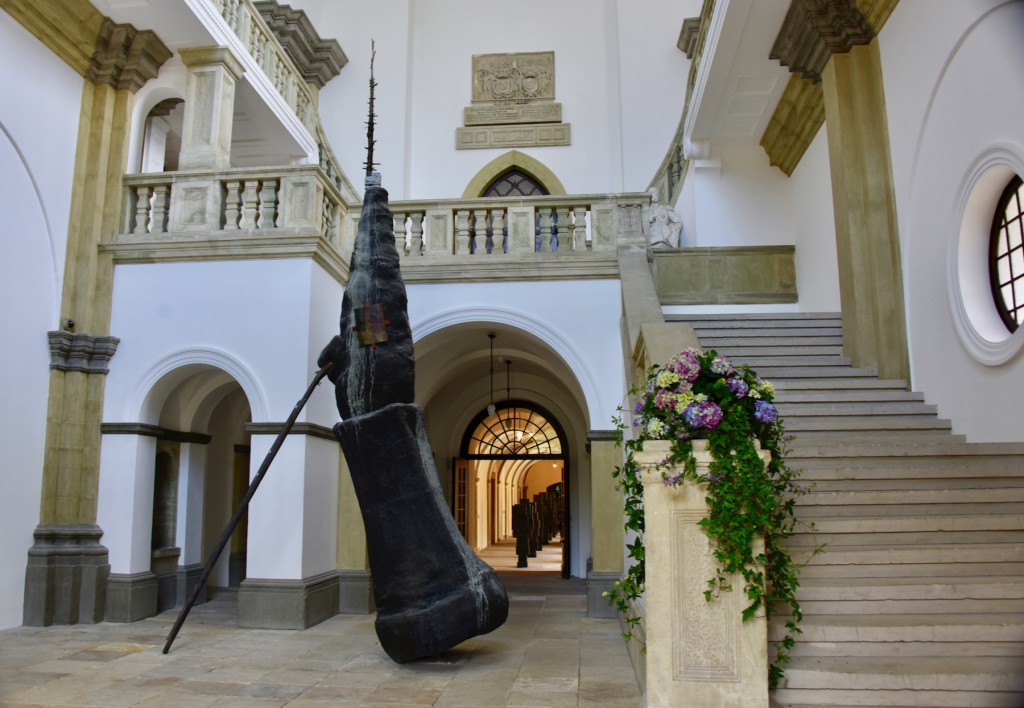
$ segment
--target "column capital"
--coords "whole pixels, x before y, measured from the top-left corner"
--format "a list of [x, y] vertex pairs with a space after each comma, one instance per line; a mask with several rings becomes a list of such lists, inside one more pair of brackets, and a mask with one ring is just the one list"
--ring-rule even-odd
[[242, 77], [245, 71], [244, 65], [227, 46], [206, 46], [178, 50], [183, 62], [189, 68], [219, 65], [229, 70], [236, 81]]
[[832, 55], [849, 52], [852, 47], [869, 43], [875, 37], [875, 32], [853, 0], [793, 0], [769, 56], [814, 83], [819, 83], [824, 66]]
[[90, 374], [107, 374], [109, 362], [115, 352], [120, 341], [118, 338], [109, 336], [95, 336], [84, 333], [74, 333], [64, 330], [48, 332], [49, 346], [51, 358], [50, 368], [59, 371], [75, 371]]
[[161, 65], [171, 57], [172, 53], [154, 32], [147, 30], [138, 30], [129, 24], [117, 24], [108, 18], [104, 18], [85, 77], [95, 85], [108, 85], [118, 90], [125, 89], [135, 93], [150, 79], [156, 76]]

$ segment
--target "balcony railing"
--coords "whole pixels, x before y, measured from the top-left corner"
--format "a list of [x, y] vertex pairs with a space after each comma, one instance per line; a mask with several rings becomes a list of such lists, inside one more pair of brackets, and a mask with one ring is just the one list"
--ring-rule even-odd
[[316, 234], [335, 247], [339, 247], [339, 226], [345, 212], [345, 205], [335, 184], [317, 165], [302, 165], [252, 169], [236, 169], [214, 172], [172, 172], [129, 175], [124, 178], [126, 201], [122, 232], [117, 240], [169, 240], [177, 238], [210, 238], [239, 236], [264, 237], [304, 234]]

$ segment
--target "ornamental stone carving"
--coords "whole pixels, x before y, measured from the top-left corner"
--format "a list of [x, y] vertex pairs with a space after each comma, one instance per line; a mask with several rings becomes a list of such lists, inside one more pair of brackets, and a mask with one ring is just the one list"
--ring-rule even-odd
[[464, 108], [463, 127], [457, 128], [456, 149], [524, 147], [570, 144], [570, 125], [562, 122], [562, 106], [555, 101], [554, 52], [527, 53], [474, 55], [472, 65], [472, 105]]

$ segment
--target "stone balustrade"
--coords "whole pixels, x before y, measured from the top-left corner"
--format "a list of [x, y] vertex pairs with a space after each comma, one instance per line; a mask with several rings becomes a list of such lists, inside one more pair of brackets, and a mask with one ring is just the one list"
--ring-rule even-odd
[[302, 165], [252, 169], [236, 169], [214, 172], [183, 172], [130, 175], [125, 177], [126, 203], [122, 232], [116, 240], [165, 240], [184, 237], [255, 235], [316, 234], [337, 248], [339, 244], [339, 228], [346, 206], [334, 182], [316, 165]]
[[313, 93], [294, 64], [287, 56], [272, 32], [250, 0], [208, 0], [248, 52], [300, 121], [311, 133], [315, 133], [317, 120]]
[[[529, 254], [613, 254], [620, 245], [644, 245], [645, 215], [651, 199], [647, 193], [459, 199], [441, 201], [391, 201], [390, 206], [395, 218], [395, 232], [400, 254], [410, 263], [418, 259], [436, 257], [496, 257]], [[347, 239], [354, 233], [359, 211], [350, 212], [350, 224], [346, 226]]]

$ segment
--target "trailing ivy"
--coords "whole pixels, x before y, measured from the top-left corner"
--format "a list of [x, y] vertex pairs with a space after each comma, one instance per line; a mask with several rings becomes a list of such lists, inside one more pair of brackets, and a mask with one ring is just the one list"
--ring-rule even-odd
[[[775, 659], [769, 670], [769, 683], [774, 689], [782, 675], [803, 615], [796, 597], [799, 568], [782, 542], [793, 534], [797, 522], [794, 511], [796, 498], [808, 490], [795, 484], [795, 475], [785, 462], [787, 437], [773, 403], [774, 387], [746, 366], [737, 368], [713, 351], [684, 350], [664, 367], [656, 365], [649, 369], [645, 388], [630, 393], [637, 400], [630, 437], [621, 416], [614, 419], [620, 445], [625, 445], [625, 461], [613, 473], [624, 496], [625, 528], [638, 534], [628, 547], [632, 564], [608, 594], [610, 603], [622, 613], [630, 630], [623, 634], [629, 640], [639, 619], [632, 611], [632, 603], [643, 594], [645, 579], [643, 488], [634, 454], [642, 450], [645, 440], [670, 440], [670, 453], [662, 473], [664, 484], [699, 483], [705, 485], [708, 514], [699, 523], [710, 539], [717, 568], [704, 593], [706, 601], [713, 601], [720, 593], [733, 590], [728, 578], [734, 574], [742, 576], [747, 603], [742, 612], [743, 621], [780, 610], [788, 613], [785, 635], [774, 643]], [[706, 474], [698, 473], [692, 439], [705, 438], [712, 459]], [[758, 453], [757, 444], [771, 455], [766, 465]], [[763, 551], [759, 549], [758, 539], [764, 539]]]

